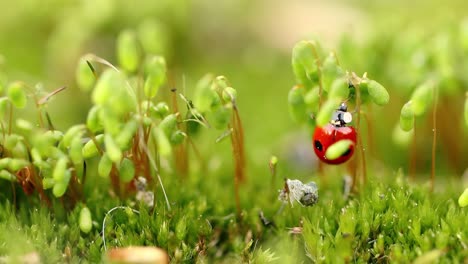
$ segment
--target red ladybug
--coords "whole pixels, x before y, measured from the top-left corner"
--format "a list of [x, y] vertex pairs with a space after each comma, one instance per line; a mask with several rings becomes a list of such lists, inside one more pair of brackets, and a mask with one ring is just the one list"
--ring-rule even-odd
[[[356, 133], [355, 129], [351, 126], [346, 126], [347, 123], [351, 122], [352, 118], [352, 114], [346, 111], [347, 107], [343, 103], [335, 113], [334, 117], [330, 123], [323, 127], [316, 127], [313, 137], [313, 143], [314, 151], [318, 158], [322, 161], [328, 164], [340, 164], [345, 162], [351, 158], [354, 152], [356, 143]], [[340, 140], [344, 140], [345, 139], [351, 140], [354, 144], [342, 155], [336, 159], [330, 160], [326, 158], [325, 154], [329, 146]]]

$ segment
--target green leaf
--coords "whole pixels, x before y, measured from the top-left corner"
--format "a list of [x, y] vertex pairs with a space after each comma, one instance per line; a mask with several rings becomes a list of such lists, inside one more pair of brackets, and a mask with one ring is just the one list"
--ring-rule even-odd
[[183, 131], [177, 130], [173, 132], [171, 136], [170, 141], [172, 145], [178, 145], [182, 143], [185, 139], [188, 136]]
[[320, 97], [319, 94], [319, 89], [318, 85], [307, 92], [304, 96], [304, 101], [307, 106], [307, 108], [313, 112], [317, 112], [319, 108]]
[[350, 147], [354, 145], [354, 142], [351, 140], [340, 140], [330, 145], [326, 151], [325, 156], [328, 160], [334, 160], [340, 157], [350, 149]]
[[106, 69], [101, 75], [97, 82], [97, 83], [92, 93], [92, 98], [93, 102], [97, 105], [104, 105], [110, 101], [110, 99], [116, 95], [120, 94], [120, 90], [125, 89], [126, 83], [125, 85], [125, 80], [122, 74], [118, 72], [113, 69]]
[[319, 69], [317, 66], [316, 55], [315, 53], [317, 49], [315, 42], [311, 41], [299, 41], [294, 47], [292, 53], [292, 63], [293, 71], [295, 75], [297, 83], [301, 84], [308, 90], [318, 83], [319, 77]]
[[143, 48], [146, 53], [153, 54], [167, 54], [168, 50], [170, 46], [168, 33], [166, 28], [163, 24], [156, 20], [152, 19], [147, 19], [140, 24], [137, 31], [138, 37]]
[[[83, 145], [82, 152], [83, 158], [87, 159], [90, 158], [97, 156], [99, 154], [99, 150], [95, 143], [91, 138], [84, 146]], [[98, 144], [102, 144], [104, 140], [104, 135], [102, 134], [95, 136], [95, 140], [96, 140]]]
[[170, 156], [172, 152], [172, 148], [169, 140], [165, 133], [158, 127], [154, 129], [153, 128], [152, 133], [153, 133], [157, 144], [157, 148], [158, 152], [162, 157], [166, 157], [166, 158]]
[[73, 164], [78, 165], [82, 164], [84, 158], [82, 154], [82, 148], [83, 146], [81, 137], [77, 137], [73, 139], [70, 145], [69, 152], [69, 156]]
[[185, 238], [187, 234], [187, 220], [185, 217], [181, 217], [179, 221], [177, 223], [175, 230], [176, 237], [179, 241], [183, 241]]
[[328, 99], [322, 106], [320, 110], [317, 115], [316, 122], [317, 126], [323, 126], [327, 124], [331, 121], [333, 114], [339, 104], [339, 100]]
[[393, 131], [392, 135], [392, 139], [395, 144], [402, 148], [406, 148], [410, 145], [411, 141], [413, 138], [414, 134], [414, 130], [412, 129], [408, 131], [406, 131], [402, 130], [400, 125], [396, 125]]
[[56, 198], [60, 197], [64, 195], [67, 189], [71, 176], [71, 172], [68, 170], [66, 170], [64, 176], [64, 178], [60, 181], [56, 181], [56, 182], [53, 187], [53, 193]]
[[3, 119], [3, 116], [4, 118], [6, 111], [7, 113], [7, 110], [9, 99], [8, 97], [0, 97], [0, 118]]
[[213, 81], [211, 85], [211, 90], [215, 91], [217, 94], [221, 95], [223, 90], [228, 87], [230, 86], [227, 77], [220, 75], [222, 76], [217, 76]]
[[304, 88], [303, 88], [299, 86], [294, 86], [289, 92], [288, 96], [288, 100], [289, 112], [291, 116], [295, 122], [301, 123], [305, 122], [305, 121], [307, 117], [307, 108], [304, 99]]
[[15, 182], [16, 180], [16, 176], [8, 171], [4, 170], [1, 170], [0, 173], [0, 179], [4, 179], [8, 181]]
[[84, 207], [80, 210], [79, 219], [79, 226], [81, 231], [85, 233], [89, 233], [91, 231], [92, 227], [92, 217], [89, 208], [85, 207]]
[[35, 127], [34, 126], [32, 123], [26, 120], [19, 118], [15, 121], [17, 127], [27, 133], [31, 132]]
[[65, 134], [63, 136], [63, 140], [62, 138], [61, 144], [66, 148], [70, 147], [72, 140], [78, 137], [81, 138], [84, 133], [86, 128], [84, 125], [80, 124], [76, 125], [75, 125], [69, 128]]
[[84, 57], [80, 58], [77, 68], [76, 67], [75, 77], [79, 88], [84, 91], [87, 92], [91, 90], [96, 80], [95, 76], [90, 66], [90, 64], [87, 60], [85, 55]]
[[402, 130], [407, 132], [413, 129], [414, 123], [414, 114], [412, 105], [412, 101], [409, 101], [402, 107], [400, 115], [400, 127]]
[[169, 138], [176, 129], [177, 127], [177, 115], [175, 114], [169, 114], [171, 115], [167, 115], [160, 123], [159, 126], [166, 136], [167, 137]]
[[55, 180], [52, 178], [44, 178], [42, 181], [43, 188], [46, 190], [49, 189], [53, 188], [53, 187], [55, 184]]
[[135, 174], [135, 167], [133, 163], [130, 159], [126, 158], [124, 158], [121, 162], [119, 168], [119, 176], [121, 180], [125, 183], [127, 183], [131, 181], [134, 178]]
[[102, 106], [94, 105], [88, 112], [86, 123], [87, 128], [92, 132], [95, 133], [99, 132], [103, 130], [103, 126], [100, 120], [99, 116], [99, 112]]
[[112, 169], [113, 164], [112, 161], [106, 153], [101, 157], [101, 158], [98, 165], [98, 174], [99, 176], [104, 178], [108, 177]]
[[330, 52], [328, 56], [325, 59], [322, 66], [322, 74], [323, 78], [322, 85], [324, 91], [328, 92], [331, 88], [332, 84], [336, 79], [340, 79], [344, 77], [344, 72], [338, 64], [338, 61], [335, 55], [335, 53], [331, 52]]
[[195, 87], [195, 93], [193, 103], [196, 108], [202, 113], [206, 113], [210, 110], [213, 103], [217, 98], [219, 96], [212, 90], [211, 89], [211, 84], [213, 83], [214, 77], [212, 74], [207, 74], [201, 78], [197, 83]]
[[120, 148], [122, 150], [126, 150], [130, 148], [132, 139], [137, 131], [138, 127], [138, 123], [135, 119], [131, 119], [124, 125], [121, 131], [117, 136], [115, 141]]
[[164, 58], [160, 56], [153, 56], [147, 60], [145, 64], [145, 71], [146, 75], [145, 79], [144, 90], [145, 95], [147, 98], [151, 98], [155, 97], [161, 86], [165, 83], [166, 79], [166, 73], [167, 71], [166, 66], [166, 62]]
[[341, 101], [345, 101], [349, 96], [349, 90], [348, 83], [347, 79], [341, 78], [334, 80], [331, 85], [328, 95], [328, 98], [335, 99]]
[[107, 134], [105, 134], [104, 139], [105, 146], [106, 148], [106, 152], [111, 160], [115, 163], [119, 163], [122, 158], [122, 152], [121, 150], [114, 140], [111, 135]]
[[151, 109], [152, 110], [151, 112], [157, 115], [158, 118], [162, 118], [166, 117], [169, 113], [169, 107], [167, 103], [165, 102], [159, 102], [158, 104]]
[[140, 60], [140, 53], [139, 44], [135, 33], [131, 30], [123, 30], [119, 35], [117, 41], [116, 48], [117, 52], [117, 56], [119, 63], [126, 71], [130, 72], [134, 72], [137, 70]]
[[9, 99], [16, 108], [21, 109], [25, 107], [27, 103], [27, 99], [23, 84], [20, 82], [13, 82], [8, 86], [7, 95]]
[[415, 116], [420, 116], [425, 113], [428, 107], [432, 102], [432, 92], [434, 88], [434, 83], [431, 81], [427, 81], [416, 88], [413, 93], [411, 97], [413, 111]]
[[67, 168], [68, 159], [66, 157], [62, 157], [57, 161], [53, 171], [53, 178], [56, 182], [60, 182], [65, 181], [65, 179]]
[[11, 156], [14, 158], [22, 159], [25, 160], [29, 160], [29, 153], [28, 149], [23, 141], [19, 141], [16, 145], [11, 151]]
[[14, 158], [7, 157], [5, 158], [0, 159], [0, 169], [7, 169], [10, 171], [11, 171], [15, 172], [29, 165], [29, 162], [26, 160]]
[[210, 123], [217, 129], [225, 129], [229, 123], [230, 122], [233, 111], [232, 104], [228, 103], [224, 105], [219, 105], [218, 107], [214, 108], [210, 114], [211, 118]]
[[387, 90], [379, 83], [373, 80], [363, 80], [360, 85], [366, 85], [367, 87], [368, 92], [373, 102], [378, 105], [384, 105], [388, 104], [390, 98]]

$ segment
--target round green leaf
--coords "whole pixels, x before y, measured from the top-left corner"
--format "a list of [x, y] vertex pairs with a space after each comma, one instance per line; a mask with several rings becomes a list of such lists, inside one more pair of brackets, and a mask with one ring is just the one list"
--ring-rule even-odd
[[214, 100], [216, 100], [217, 94], [212, 90], [211, 89], [211, 85], [215, 77], [211, 74], [207, 74], [201, 78], [197, 83], [195, 87], [195, 93], [193, 103], [196, 108], [202, 113], [205, 113], [210, 110]]
[[97, 105], [94, 105], [88, 112], [86, 123], [87, 128], [92, 132], [95, 133], [102, 131], [103, 127], [102, 123], [100, 122], [99, 113], [101, 107]]
[[410, 101], [406, 103], [402, 108], [400, 116], [400, 126], [402, 130], [407, 132], [413, 129], [414, 123], [414, 114], [412, 105], [412, 101]]
[[140, 59], [140, 55], [139, 44], [136, 35], [133, 31], [129, 30], [123, 30], [119, 35], [117, 41], [116, 48], [117, 52], [117, 56], [119, 63], [126, 71], [131, 72], [135, 72], [138, 67]]
[[396, 125], [393, 131], [392, 138], [394, 143], [398, 146], [402, 148], [407, 148], [410, 144], [410, 143], [413, 138], [414, 134], [414, 130], [405, 131], [401, 129], [400, 125]]
[[8, 181], [15, 182], [16, 180], [16, 176], [8, 171], [4, 170], [1, 170], [0, 173], [0, 179], [3, 179]]
[[217, 129], [225, 129], [229, 123], [231, 119], [233, 109], [231, 103], [229, 103], [224, 105], [220, 105], [211, 111], [210, 115], [211, 119], [210, 121], [213, 126]]
[[153, 98], [158, 92], [160, 87], [165, 83], [166, 79], [166, 62], [164, 58], [160, 56], [153, 56], [147, 60], [145, 64], [145, 71], [146, 75], [144, 87], [144, 93], [147, 98]]
[[153, 19], [147, 19], [140, 24], [138, 28], [137, 34], [141, 44], [145, 52], [151, 54], [167, 54], [168, 48], [170, 47], [169, 43], [169, 39], [167, 30], [162, 23]]
[[18, 82], [13, 82], [8, 86], [7, 95], [9, 99], [15, 107], [21, 109], [25, 107], [27, 103], [27, 97], [22, 83]]
[[114, 140], [111, 135], [107, 134], [105, 134], [104, 139], [105, 146], [106, 148], [106, 152], [111, 160], [115, 163], [119, 163], [122, 158], [122, 152], [121, 150]]
[[119, 168], [119, 176], [122, 181], [126, 183], [131, 181], [134, 178], [135, 174], [135, 167], [133, 163], [130, 159], [126, 158], [124, 158], [121, 162]]
[[316, 51], [316, 43], [311, 41], [301, 41], [294, 46], [292, 53], [292, 63], [293, 71], [295, 75], [297, 83], [302, 84], [305, 88], [307, 90], [311, 89], [314, 85], [316, 85], [319, 79], [319, 69], [318, 69], [315, 56], [314, 51]]
[[90, 210], [86, 207], [84, 207], [80, 210], [79, 219], [79, 226], [81, 231], [85, 233], [89, 233], [91, 231], [92, 227], [92, 218]]
[[338, 78], [340, 79], [335, 79], [331, 84], [331, 86], [328, 94], [328, 98], [334, 99], [342, 101], [348, 99], [349, 93], [348, 81], [347, 80], [343, 78]]
[[81, 57], [76, 68], [75, 77], [79, 88], [84, 91], [87, 92], [91, 90], [96, 80], [95, 76], [88, 61], [87, 62], [86, 57]]
[[65, 180], [66, 173], [68, 160], [65, 156], [57, 161], [53, 171], [53, 179], [57, 182], [61, 182]]
[[175, 114], [169, 114], [171, 115], [167, 115], [160, 123], [159, 126], [164, 133], [165, 133], [166, 137], [170, 137], [177, 127], [177, 115]]
[[[83, 147], [82, 150], [82, 154], [85, 159], [91, 158], [97, 155], [98, 155], [99, 151], [94, 141], [90, 139]], [[95, 140], [96, 140], [98, 144], [102, 144], [104, 139], [104, 135], [102, 134], [95, 136]]]
[[307, 107], [304, 100], [304, 88], [298, 86], [294, 86], [289, 92], [288, 96], [288, 100], [289, 112], [291, 116], [295, 122], [301, 123], [305, 121], [307, 117]]
[[415, 116], [419, 116], [423, 114], [431, 103], [432, 103], [432, 90], [434, 86], [433, 82], [429, 81], [427, 81], [416, 88], [413, 93], [411, 97], [413, 111]]
[[45, 178], [42, 180], [42, 184], [44, 189], [48, 189], [53, 188], [53, 187], [55, 184], [55, 180], [52, 178]]
[[188, 136], [183, 131], [177, 130], [173, 132], [171, 136], [170, 141], [172, 145], [178, 145], [182, 143], [185, 139]]
[[160, 102], [150, 110], [152, 111], [151, 112], [157, 115], [158, 118], [163, 118], [167, 116], [169, 112], [169, 107], [166, 102]]
[[339, 104], [339, 101], [335, 100], [327, 100], [322, 106], [316, 117], [316, 124], [319, 126], [323, 126], [327, 124], [331, 121], [333, 114]]
[[104, 178], [108, 177], [111, 171], [113, 165], [112, 161], [107, 154], [104, 154], [101, 158], [98, 165], [98, 174], [99, 176]]
[[378, 105], [385, 105], [389, 102], [389, 98], [390, 98], [387, 90], [379, 83], [373, 80], [365, 80], [362, 82], [367, 82], [367, 86], [368, 92], [373, 102]]
[[321, 70], [322, 76], [322, 86], [324, 91], [328, 92], [331, 88], [332, 84], [336, 79], [340, 79], [344, 76], [344, 72], [338, 64], [338, 61], [335, 55], [335, 53], [331, 52], [330, 52], [323, 62]]
[[152, 130], [154, 134], [155, 139], [157, 144], [157, 148], [158, 152], [162, 157], [166, 157], [166, 158], [170, 156], [172, 152], [172, 148], [169, 140], [165, 133], [159, 128], [156, 128]]
[[71, 177], [71, 174], [69, 170], [68, 169], [65, 173], [63, 180], [60, 181], [56, 181], [56, 182], [53, 187], [53, 193], [56, 198], [60, 197], [64, 195], [67, 189], [69, 181]]

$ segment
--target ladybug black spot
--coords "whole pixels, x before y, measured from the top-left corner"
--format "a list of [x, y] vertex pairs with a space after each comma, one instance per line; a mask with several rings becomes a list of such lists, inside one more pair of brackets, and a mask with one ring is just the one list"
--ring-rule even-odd
[[349, 149], [340, 156], [343, 157], [349, 155], [351, 152], [351, 148], [347, 148]]
[[316, 140], [314, 141], [314, 145], [317, 150], [322, 151], [323, 147], [320, 141]]

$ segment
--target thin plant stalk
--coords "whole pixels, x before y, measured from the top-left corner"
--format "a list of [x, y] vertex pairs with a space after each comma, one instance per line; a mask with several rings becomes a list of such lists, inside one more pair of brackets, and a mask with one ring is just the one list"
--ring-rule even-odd
[[432, 116], [433, 126], [432, 133], [433, 131], [432, 148], [432, 152], [431, 173], [431, 190], [433, 193], [434, 189], [435, 176], [436, 148], [436, 142], [437, 122], [437, 112], [438, 96], [437, 85], [434, 85], [433, 92], [433, 109]]
[[[364, 150], [362, 141], [362, 137], [360, 135], [360, 117], [361, 97], [359, 84], [360, 80], [360, 78], [356, 76], [356, 75], [353, 71], [351, 78], [352, 83], [356, 90], [356, 104], [355, 108], [356, 114], [356, 125], [355, 123], [356, 132], [358, 136], [357, 145], [356, 147], [359, 149], [360, 153], [361, 162], [362, 170], [362, 183], [366, 184], [365, 183], [367, 179], [366, 170], [366, 163]], [[353, 191], [356, 187], [357, 173], [357, 166], [356, 165], [353, 177], [353, 185], [352, 187]], [[365, 78], [366, 74], [364, 74]]]
[[[168, 211], [171, 211], [171, 208], [170, 203], [163, 184], [162, 181], [159, 171], [158, 167], [155, 160], [149, 151], [146, 144], [142, 139], [141, 136], [143, 134], [143, 130], [140, 126], [140, 139], [139, 144], [140, 146], [146, 154], [147, 157], [156, 174], [158, 180], [164, 195]], [[156, 142], [155, 138], [154, 141], [155, 142]]]
[[[174, 149], [176, 168], [180, 175], [184, 177], [186, 177], [188, 173], [188, 154], [186, 146], [186, 140], [184, 140], [181, 144], [175, 147]], [[172, 103], [174, 111], [174, 113], [178, 113], [179, 112], [177, 100], [177, 91], [175, 88], [171, 90], [172, 92]], [[183, 123], [181, 119], [181, 115], [177, 115], [177, 128], [180, 130], [186, 130], [182, 127]]]
[[[242, 169], [240, 168], [240, 164], [238, 156], [239, 156], [238, 152], [238, 148], [236, 146], [238, 145], [237, 138], [234, 134], [234, 129], [232, 129], [233, 133], [231, 133], [231, 142], [233, 150], [233, 155], [235, 166], [234, 185], [235, 199], [237, 215], [239, 218], [241, 214], [240, 198], [239, 194], [240, 184], [240, 178], [242, 173]], [[231, 129], [231, 126], [229, 126], [229, 129]]]
[[416, 133], [415, 124], [413, 124], [413, 135], [411, 147], [411, 154], [410, 161], [409, 176], [411, 181], [414, 181], [416, 177], [416, 172], [417, 162], [416, 157], [417, 159], [417, 150]]

